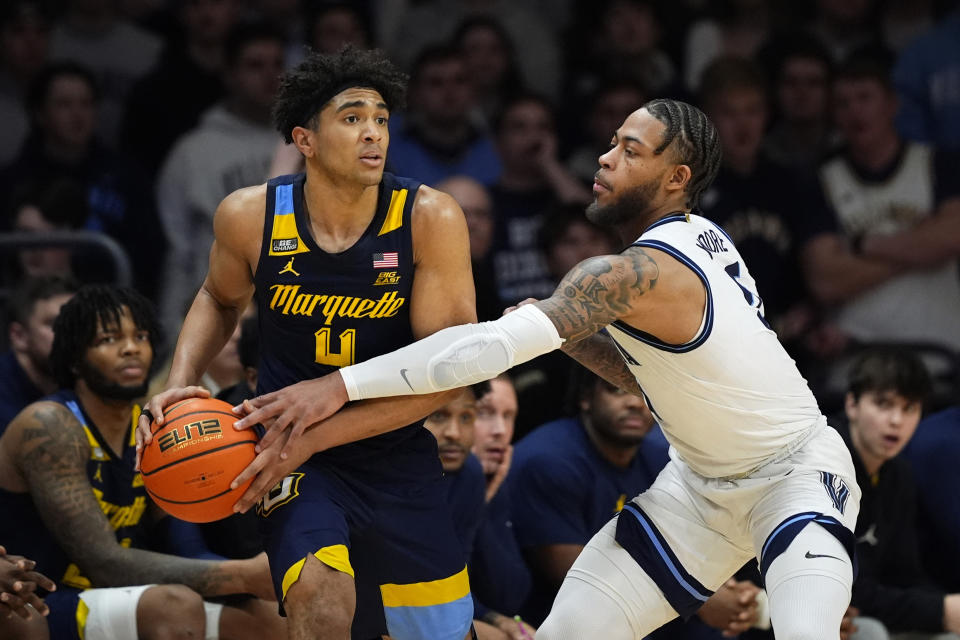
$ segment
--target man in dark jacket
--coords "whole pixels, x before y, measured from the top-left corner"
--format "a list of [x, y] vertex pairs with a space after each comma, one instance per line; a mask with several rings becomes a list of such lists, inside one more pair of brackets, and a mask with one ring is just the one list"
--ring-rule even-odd
[[844, 437], [852, 455], [862, 496], [856, 530], [859, 573], [853, 588], [852, 604], [865, 616], [878, 619], [892, 632], [957, 633], [960, 629], [960, 594], [946, 594], [929, 585], [921, 567], [916, 527], [916, 488], [909, 464], [898, 456], [913, 435], [921, 416], [923, 403], [931, 388], [930, 376], [917, 356], [902, 349], [883, 348], [865, 351], [855, 361], [850, 372], [845, 400], [845, 415], [833, 422]]

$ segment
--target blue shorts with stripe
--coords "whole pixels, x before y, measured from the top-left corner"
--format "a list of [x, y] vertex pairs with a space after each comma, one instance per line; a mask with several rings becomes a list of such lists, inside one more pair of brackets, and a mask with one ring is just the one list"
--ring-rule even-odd
[[[281, 605], [290, 587], [297, 582], [307, 556], [312, 555], [329, 566], [354, 576], [357, 593], [357, 611], [354, 619], [353, 638], [368, 638], [387, 633], [395, 640], [462, 640], [471, 628], [473, 605], [462, 551], [449, 512], [435, 440], [424, 428], [409, 446], [384, 457], [381, 473], [371, 473], [370, 465], [356, 466], [332, 463], [328, 457], [321, 464], [310, 460], [272, 489], [257, 507], [276, 592]], [[412, 463], [420, 470], [418, 474], [389, 474], [391, 464], [409, 469]]]

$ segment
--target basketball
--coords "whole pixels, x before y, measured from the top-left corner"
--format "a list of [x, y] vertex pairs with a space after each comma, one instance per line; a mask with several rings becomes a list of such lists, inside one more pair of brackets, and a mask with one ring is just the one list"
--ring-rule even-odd
[[230, 491], [230, 484], [255, 457], [255, 446], [258, 438], [252, 429], [237, 431], [232, 426], [237, 417], [232, 413], [230, 404], [216, 399], [192, 398], [172, 405], [164, 411], [165, 423], [153, 433], [153, 439], [142, 454], [141, 472], [146, 490], [155, 502], [167, 513], [182, 520], [199, 523], [215, 521], [232, 515], [234, 504], [249, 486], [250, 481]]

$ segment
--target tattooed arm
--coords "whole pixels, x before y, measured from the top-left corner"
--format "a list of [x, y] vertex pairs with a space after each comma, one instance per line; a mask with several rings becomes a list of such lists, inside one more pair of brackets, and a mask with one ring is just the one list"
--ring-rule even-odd
[[623, 358], [609, 335], [601, 332], [590, 336], [576, 342], [565, 342], [561, 349], [566, 354], [611, 384], [631, 394], [642, 397], [642, 392], [633, 374], [629, 371]]
[[[335, 441], [336, 431], [324, 429], [324, 421], [351, 400], [431, 393], [460, 387], [491, 378], [511, 367], [560, 347], [564, 341], [580, 342], [619, 319], [669, 342], [682, 343], [694, 335], [700, 324], [706, 299], [704, 287], [691, 270], [663, 252], [633, 247], [619, 255], [595, 257], [580, 263], [565, 277], [551, 298], [527, 305], [494, 321], [447, 328], [405, 347], [317, 379], [303, 381], [292, 386], [306, 406], [300, 413], [310, 416], [311, 427], [300, 439], [283, 438], [266, 448], [234, 481], [235, 487], [257, 477], [234, 508], [244, 512], [275, 483], [313, 453], [327, 449]], [[624, 364], [614, 365], [609, 353], [594, 352], [598, 343], [592, 340], [581, 347], [585, 359], [603, 371], [604, 378], [635, 393], [640, 390], [628, 379]], [[236, 428], [248, 428], [267, 416], [260, 407], [267, 406], [278, 397], [278, 391], [260, 397], [238, 409]], [[285, 457], [280, 452], [285, 447], [291, 452]]]
[[25, 409], [9, 426], [9, 436], [16, 437], [15, 465], [27, 484], [32, 498], [46, 526], [53, 534], [71, 561], [98, 587], [109, 587], [156, 583], [176, 583], [183, 584], [206, 596], [240, 593], [260, 593], [264, 591], [256, 565], [247, 561], [214, 562], [193, 560], [120, 546], [94, 495], [85, 470], [90, 456], [90, 446], [81, 425], [67, 408], [57, 403], [38, 402]]

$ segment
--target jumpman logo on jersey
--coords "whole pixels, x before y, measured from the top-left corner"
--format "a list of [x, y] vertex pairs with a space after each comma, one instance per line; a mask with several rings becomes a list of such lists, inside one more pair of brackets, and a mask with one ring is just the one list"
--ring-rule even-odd
[[294, 269], [293, 264], [295, 256], [291, 257], [283, 269], [278, 272], [280, 274], [288, 273], [288, 272], [293, 274], [298, 277], [301, 275]]

